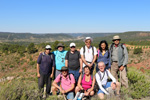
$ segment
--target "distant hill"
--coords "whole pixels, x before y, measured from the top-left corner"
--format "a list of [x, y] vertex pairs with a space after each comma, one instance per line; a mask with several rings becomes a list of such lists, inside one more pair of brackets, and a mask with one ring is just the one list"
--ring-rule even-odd
[[[150, 32], [144, 31], [130, 31], [132, 32], [128, 32], [120, 33], [116, 34], [115, 35], [119, 35], [122, 40], [120, 41], [125, 42], [140, 42], [145, 41], [143, 42], [148, 41], [150, 41]], [[113, 37], [114, 36], [114, 34], [112, 35], [107, 36], [103, 37], [100, 37], [94, 38], [95, 42], [99, 42], [101, 40], [108, 40], [106, 41], [111, 42]]]
[[68, 41], [74, 39], [73, 36], [66, 34], [38, 34], [24, 33], [14, 33], [4, 32], [0, 32], [0, 41], [3, 42], [35, 42], [39, 43], [44, 42], [52, 42], [56, 40], [63, 41]]
[[135, 45], [136, 41], [138, 45], [139, 42], [145, 42], [150, 41], [150, 32], [142, 31], [130, 31], [132, 32], [116, 33], [60, 33], [50, 34], [52, 33], [48, 34], [49, 33], [44, 34], [40, 34], [24, 33], [18, 33], [4, 32], [0, 32], [0, 42], [32, 42], [36, 43], [49, 42], [53, 42], [57, 40], [60, 41], [73, 41], [77, 43], [81, 43], [81, 42], [85, 37], [89, 36], [93, 38], [94, 38], [94, 43], [98, 43], [102, 40], [107, 40], [110, 44], [112, 41], [112, 39], [114, 35], [119, 35], [121, 37], [122, 41], [122, 42], [126, 42], [127, 44], [127, 42], [133, 44], [130, 42], [134, 42]]
[[62, 41], [71, 41], [80, 40], [88, 36], [93, 37], [91, 38], [100, 37], [108, 36], [113, 34], [115, 33], [63, 33], [47, 34], [49, 33], [45, 34], [40, 34], [24, 33], [18, 33], [4, 32], [0, 32], [0, 42], [34, 42], [38, 43], [45, 42], [53, 42], [57, 40]]

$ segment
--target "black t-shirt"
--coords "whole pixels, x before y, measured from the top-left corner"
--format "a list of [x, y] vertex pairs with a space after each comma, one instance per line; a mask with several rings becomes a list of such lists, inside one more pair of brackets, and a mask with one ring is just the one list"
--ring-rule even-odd
[[80, 68], [80, 61], [79, 61], [81, 57], [80, 54], [80, 52], [76, 51], [73, 53], [72, 54], [69, 50], [66, 55], [65, 60], [68, 60], [68, 65], [69, 69], [74, 70], [76, 70]]

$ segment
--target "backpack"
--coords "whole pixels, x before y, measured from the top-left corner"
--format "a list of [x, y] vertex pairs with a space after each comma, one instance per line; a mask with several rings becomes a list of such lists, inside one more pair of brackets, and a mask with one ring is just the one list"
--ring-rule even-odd
[[[60, 75], [60, 83], [62, 79], [62, 72]], [[71, 80], [70, 74], [72, 73], [69, 73], [69, 80]], [[74, 76], [73, 73], [72, 75]]]
[[[53, 54], [51, 53], [50, 52], [51, 60], [53, 60]], [[45, 57], [45, 54], [46, 53], [42, 52], [42, 60], [44, 55]]]
[[[111, 44], [110, 48], [111, 54], [113, 49], [114, 44], [113, 42], [112, 45]], [[121, 48], [124, 50], [123, 44], [125, 47], [125, 44], [124, 43], [119, 43], [121, 44]]]

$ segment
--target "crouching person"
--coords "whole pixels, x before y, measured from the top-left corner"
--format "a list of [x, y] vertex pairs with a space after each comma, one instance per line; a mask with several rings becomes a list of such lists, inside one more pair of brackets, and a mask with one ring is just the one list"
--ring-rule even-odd
[[[52, 89], [53, 95], [56, 95], [56, 91], [59, 89], [61, 93], [66, 95], [68, 100], [72, 100], [74, 98], [74, 94], [73, 90], [75, 86], [75, 80], [73, 75], [68, 73], [68, 67], [65, 67], [65, 66], [61, 68], [61, 73], [57, 76], [52, 85], [53, 85]], [[57, 83], [60, 82], [61, 84], [61, 86], [58, 86]]]
[[[90, 67], [86, 66], [84, 68], [84, 74], [83, 75], [81, 74], [78, 80], [78, 84], [76, 88], [75, 89], [76, 96], [75, 96], [74, 100], [77, 100], [77, 98], [80, 99], [84, 96], [88, 96], [87, 97], [95, 95], [94, 94], [94, 89], [93, 91], [95, 82], [95, 77], [92, 77], [94, 76], [90, 74], [90, 70], [91, 72]], [[80, 92], [83, 91], [83, 93]]]
[[[97, 83], [99, 87], [99, 89], [98, 93], [97, 93], [100, 99], [104, 99], [104, 94], [108, 95], [109, 97], [110, 93], [108, 92], [108, 88], [112, 89], [113, 91], [114, 89], [113, 93], [116, 89], [116, 95], [119, 95], [120, 85], [120, 83], [118, 82], [116, 82], [116, 80], [112, 75], [107, 69], [105, 71], [105, 67], [106, 67], [104, 63], [105, 62], [99, 62], [98, 65], [99, 70], [96, 74], [95, 76], [96, 78]], [[112, 82], [107, 82], [108, 77], [110, 77], [112, 80]]]

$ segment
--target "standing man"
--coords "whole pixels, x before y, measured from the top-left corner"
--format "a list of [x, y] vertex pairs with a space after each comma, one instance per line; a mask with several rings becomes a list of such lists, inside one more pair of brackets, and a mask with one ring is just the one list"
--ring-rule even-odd
[[54, 53], [56, 66], [55, 77], [57, 77], [61, 72], [60, 71], [63, 65], [64, 67], [65, 65], [65, 58], [67, 51], [64, 50], [64, 45], [61, 43], [60, 42], [57, 46], [57, 49], [59, 49], [53, 52]]
[[51, 86], [51, 78], [53, 77], [54, 71], [55, 62], [54, 59], [54, 55], [50, 52], [51, 50], [51, 46], [49, 45], [48, 44], [45, 48], [45, 52], [41, 53], [38, 58], [37, 63], [37, 70], [38, 84], [40, 91], [41, 92], [43, 93], [44, 89], [43, 89], [44, 87], [45, 82], [46, 84], [46, 92], [49, 96], [50, 92]]
[[120, 43], [120, 39], [121, 40], [119, 36], [118, 35], [114, 36], [112, 41], [115, 43], [112, 43], [110, 47], [111, 59], [111, 72], [112, 74], [116, 79], [118, 82], [118, 71], [120, 74], [120, 80], [121, 84], [127, 88], [128, 88], [128, 81], [126, 68], [127, 66], [126, 67], [128, 60], [128, 53], [125, 45]]
[[65, 66], [69, 68], [69, 73], [72, 73], [74, 76], [77, 83], [79, 76], [82, 71], [82, 62], [80, 54], [80, 52], [76, 50], [76, 44], [74, 43], [70, 43], [70, 51], [67, 52], [65, 59]]
[[85, 46], [81, 48], [80, 52], [82, 61], [83, 61], [83, 69], [85, 65], [86, 67], [86, 65], [90, 67], [91, 69], [91, 73], [93, 73], [94, 65], [97, 55], [97, 51], [95, 47], [91, 46], [91, 44], [93, 41], [94, 40], [90, 37], [86, 37], [83, 41], [85, 42]]

